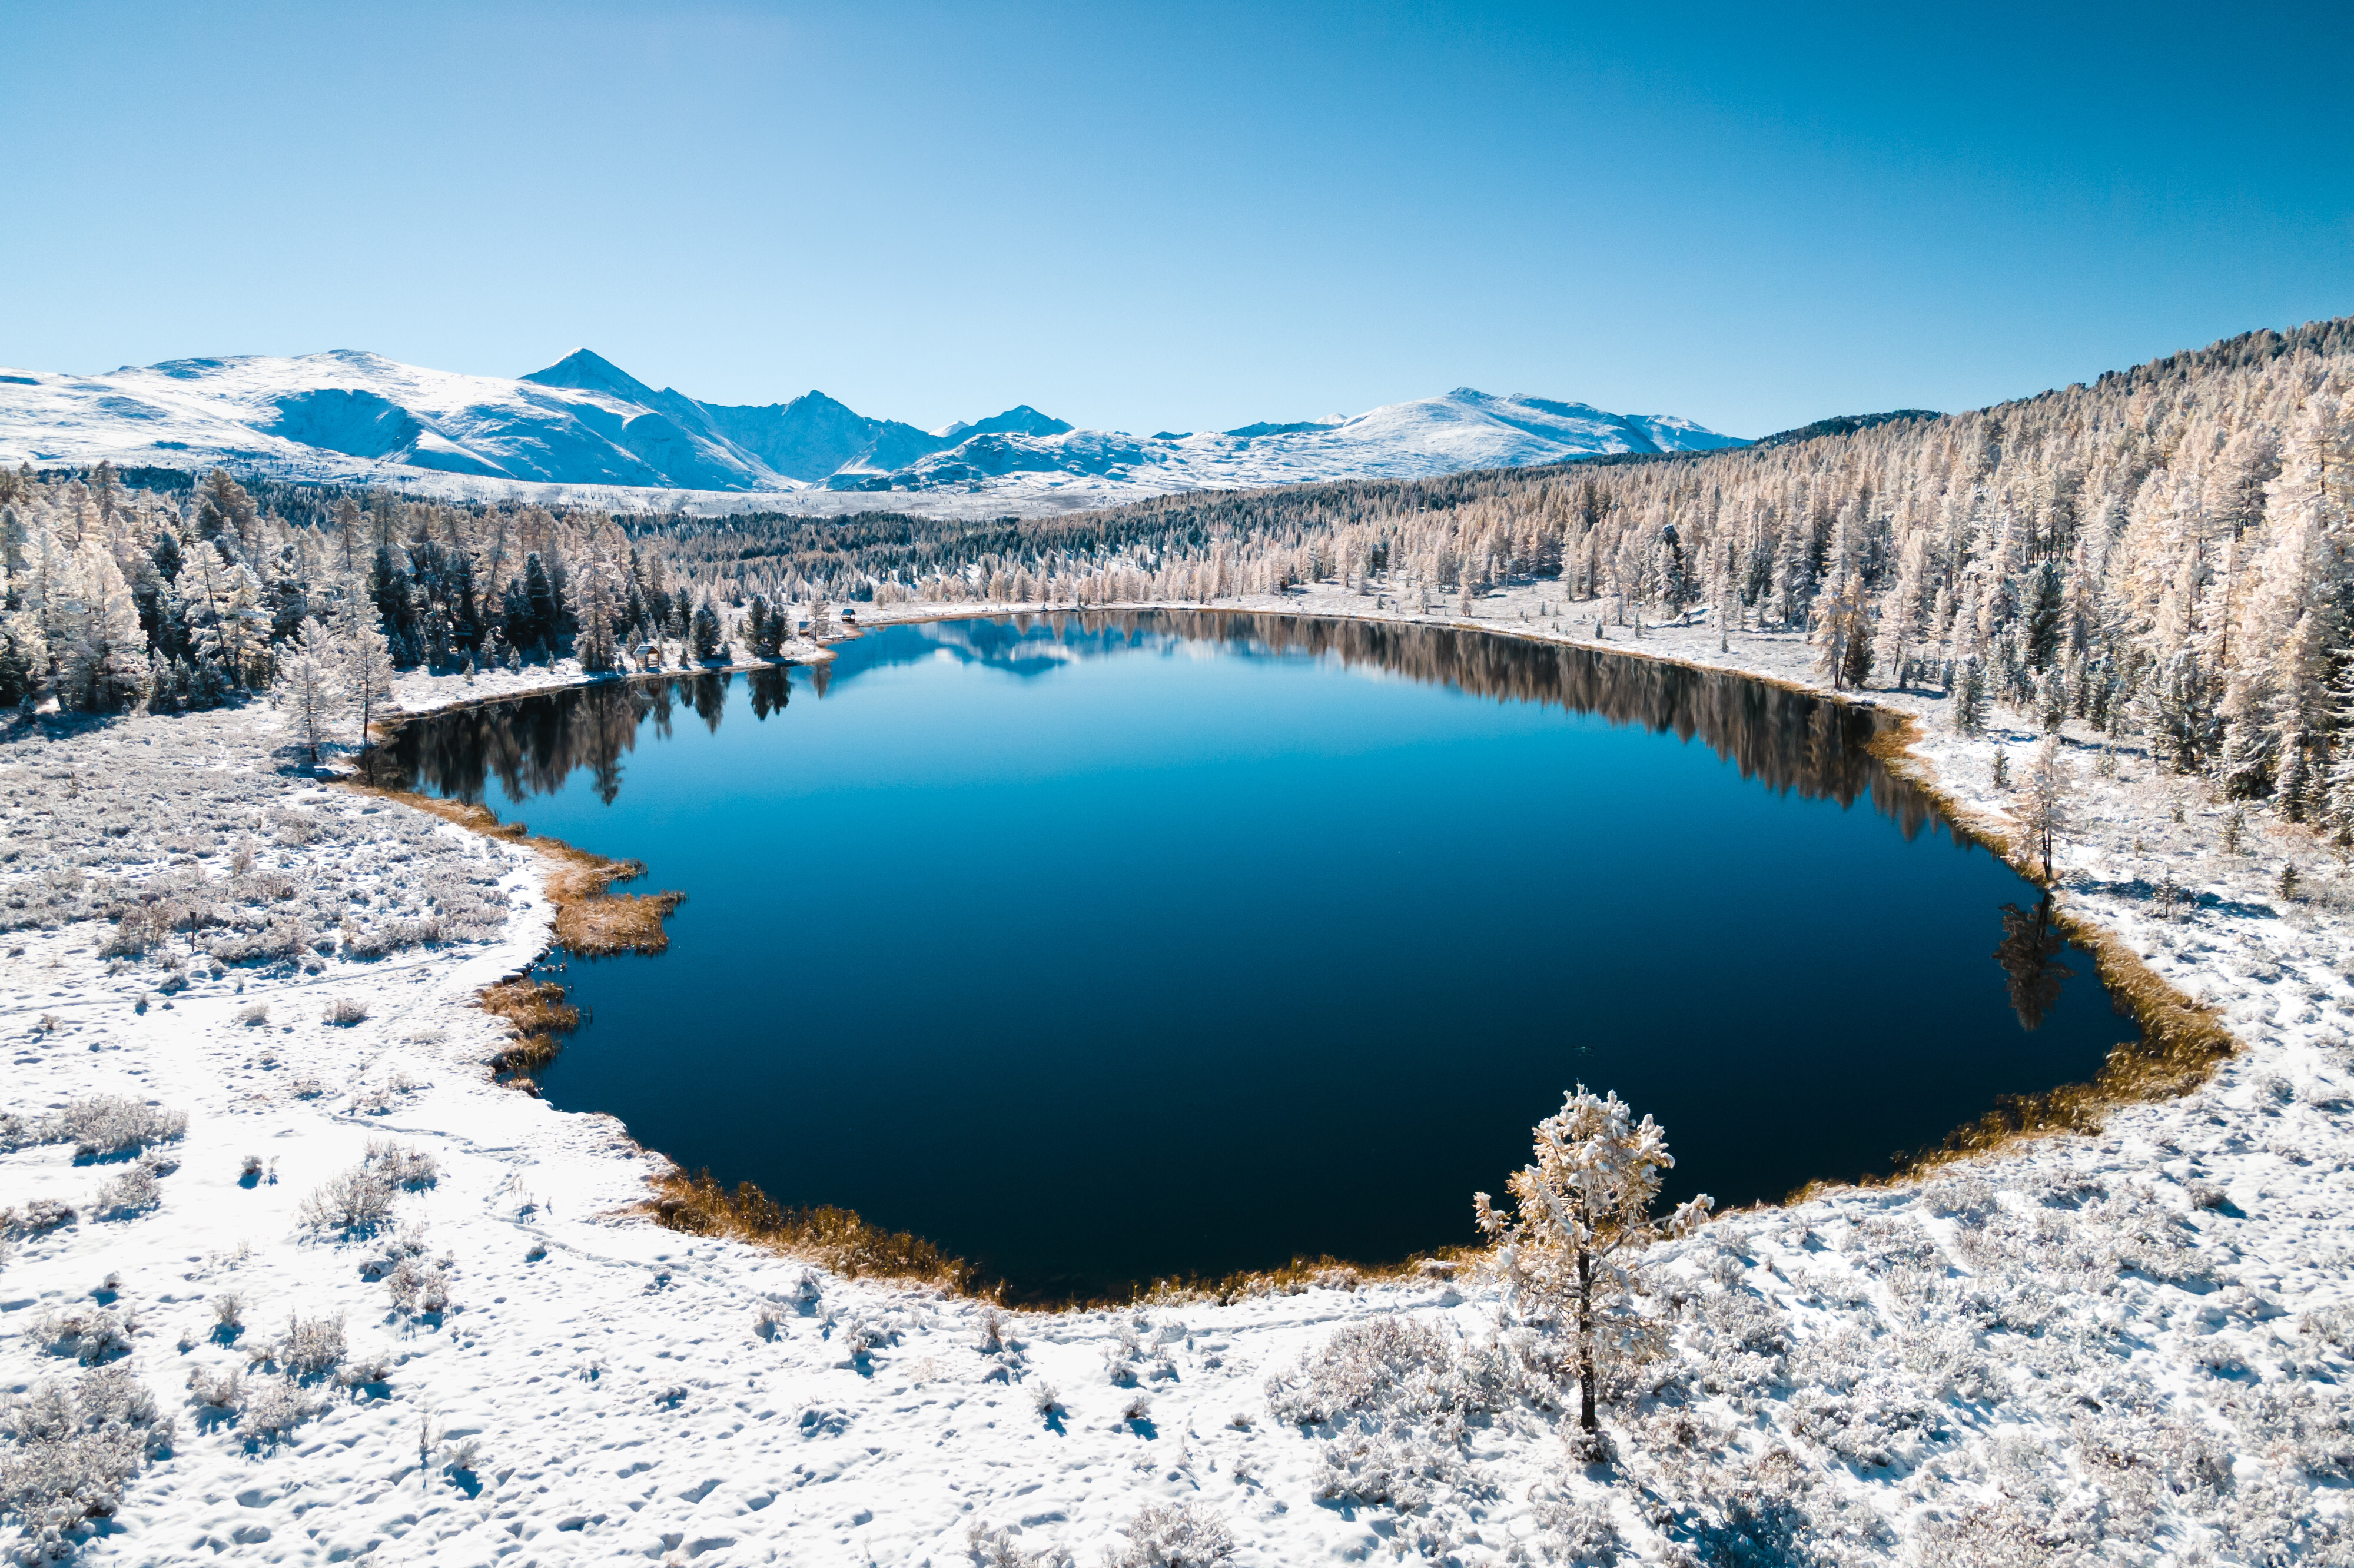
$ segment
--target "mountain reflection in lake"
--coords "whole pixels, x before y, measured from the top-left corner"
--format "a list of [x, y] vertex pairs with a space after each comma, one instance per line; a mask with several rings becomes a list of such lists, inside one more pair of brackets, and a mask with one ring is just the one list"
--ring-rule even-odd
[[1876, 715], [1765, 683], [1644, 660], [1446, 630], [1243, 615], [1157, 612], [1006, 618], [871, 630], [824, 667], [604, 684], [412, 721], [383, 752], [409, 787], [512, 807], [537, 831], [650, 864], [652, 884], [689, 893], [664, 957], [571, 966], [564, 978], [594, 1015], [542, 1081], [556, 1105], [616, 1113], [645, 1144], [792, 1203], [838, 1202], [976, 1259], [1028, 1295], [1108, 1291], [1130, 1279], [1278, 1265], [1300, 1253], [1378, 1261], [1472, 1238], [1469, 1198], [1526, 1160], [1528, 1130], [1575, 1082], [1612, 1088], [1663, 1123], [1678, 1157], [1669, 1197], [1774, 1198], [1809, 1179], [1877, 1171], [2011, 1095], [2088, 1078], [2130, 1029], [2085, 961], [2071, 968], [2033, 886], [1953, 834], [1870, 750]]

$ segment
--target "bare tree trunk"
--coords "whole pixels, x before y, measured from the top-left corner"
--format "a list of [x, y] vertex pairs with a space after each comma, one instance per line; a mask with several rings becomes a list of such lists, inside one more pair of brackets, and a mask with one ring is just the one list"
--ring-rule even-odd
[[1579, 1294], [1578, 1302], [1579, 1372], [1581, 1387], [1581, 1428], [1589, 1433], [1597, 1429], [1592, 1298], [1594, 1264], [1591, 1251], [1581, 1250], [1578, 1258]]

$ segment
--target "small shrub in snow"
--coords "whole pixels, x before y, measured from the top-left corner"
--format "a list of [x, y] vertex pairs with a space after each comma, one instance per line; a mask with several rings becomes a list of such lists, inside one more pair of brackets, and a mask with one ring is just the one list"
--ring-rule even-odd
[[428, 1265], [415, 1257], [400, 1258], [386, 1276], [386, 1285], [397, 1309], [405, 1316], [441, 1313], [447, 1309], [449, 1302], [449, 1281], [445, 1271], [437, 1266]]
[[764, 1340], [772, 1340], [783, 1330], [790, 1315], [783, 1304], [771, 1301], [762, 1301], [756, 1308], [753, 1330], [757, 1337]]
[[0, 1453], [0, 1507], [21, 1520], [31, 1562], [63, 1557], [69, 1548], [66, 1537], [91, 1519], [110, 1517], [120, 1509], [124, 1489], [145, 1464], [170, 1450], [175, 1423], [161, 1414], [151, 1394], [124, 1366], [96, 1370], [83, 1376], [70, 1395], [55, 1381], [45, 1382], [8, 1404], [4, 1425], [14, 1444]]
[[57, 1200], [37, 1199], [28, 1203], [19, 1216], [11, 1211], [15, 1222], [11, 1228], [19, 1228], [30, 1234], [44, 1234], [74, 1221], [77, 1212], [69, 1205]]
[[249, 1182], [259, 1179], [263, 1172], [264, 1161], [259, 1154], [247, 1154], [241, 1158], [239, 1171], [240, 1178]]
[[2344, 1304], [2311, 1308], [2303, 1314], [2298, 1330], [2342, 1352], [2354, 1351], [2354, 1310]]
[[290, 1091], [294, 1097], [300, 1099], [311, 1099], [322, 1097], [325, 1092], [323, 1085], [316, 1078], [303, 1077], [295, 1080], [290, 1086]]
[[991, 1529], [977, 1519], [967, 1529], [968, 1555], [981, 1568], [1070, 1568], [1073, 1560], [1067, 1550], [1058, 1545], [1047, 1545], [1034, 1552], [1025, 1552], [1015, 1544], [1007, 1528]]
[[2188, 1195], [2192, 1207], [2199, 1210], [2219, 1209], [2228, 1202], [2228, 1195], [2224, 1188], [2215, 1183], [2200, 1181], [2193, 1181], [2188, 1184]]
[[1204, 1568], [1231, 1560], [1237, 1546], [1221, 1518], [1192, 1501], [1144, 1507], [1123, 1529], [1129, 1541], [1126, 1548], [1110, 1560], [1114, 1568]]
[[202, 1410], [233, 1412], [241, 1409], [246, 1398], [246, 1383], [241, 1372], [235, 1368], [222, 1369], [197, 1366], [189, 1372], [187, 1383], [191, 1403]]
[[238, 1435], [248, 1442], [258, 1446], [274, 1443], [315, 1414], [320, 1402], [288, 1376], [253, 1379], [246, 1384], [241, 1415], [237, 1426]]
[[1393, 1407], [1422, 1416], [1467, 1408], [1469, 1403], [1455, 1381], [1456, 1359], [1449, 1339], [1429, 1324], [1410, 1319], [1382, 1317], [1341, 1327], [1290, 1373], [1269, 1379], [1267, 1390], [1270, 1411], [1278, 1421], [1303, 1426], [1330, 1423], [1349, 1414]]
[[46, 1309], [37, 1316], [31, 1327], [32, 1339], [52, 1354], [71, 1357], [86, 1364], [96, 1364], [129, 1352], [137, 1326], [135, 1309], [126, 1309], [119, 1315], [106, 1308], [92, 1305], [62, 1310]]
[[1065, 1407], [1054, 1384], [1041, 1379], [1033, 1384], [1030, 1391], [1034, 1410], [1043, 1419], [1050, 1422], [1064, 1411]]
[[307, 812], [291, 808], [280, 807], [269, 812], [266, 820], [281, 843], [289, 847], [300, 847], [315, 840], [324, 830], [319, 819]]
[[236, 1021], [240, 1026], [250, 1027], [264, 1025], [269, 1022], [269, 1009], [267, 1003], [256, 1002], [240, 1010], [237, 1015]]
[[1538, 1499], [1532, 1500], [1532, 1511], [1537, 1524], [1543, 1562], [1565, 1565], [1607, 1565], [1618, 1563], [1625, 1544], [1606, 1504]]
[[347, 1349], [343, 1317], [302, 1319], [298, 1315], [290, 1315], [287, 1331], [269, 1352], [270, 1358], [294, 1375], [306, 1378], [319, 1376], [334, 1369], [343, 1359]]
[[101, 948], [101, 954], [139, 958], [169, 941], [174, 927], [186, 918], [186, 912], [172, 902], [159, 899], [154, 902], [138, 902], [126, 906], [117, 915], [116, 925]]
[[365, 1160], [392, 1185], [413, 1191], [433, 1185], [438, 1181], [438, 1169], [434, 1157], [428, 1151], [380, 1139], [370, 1140]]
[[1130, 1393], [1121, 1409], [1120, 1421], [1129, 1424], [1140, 1423], [1149, 1420], [1152, 1403], [1150, 1395], [1140, 1392]]
[[148, 1104], [127, 1097], [99, 1096], [78, 1099], [36, 1126], [34, 1142], [73, 1142], [77, 1159], [90, 1159], [138, 1151], [151, 1145], [180, 1139], [186, 1133], [187, 1115]]
[[376, 1351], [350, 1357], [335, 1374], [335, 1382], [345, 1388], [360, 1388], [385, 1384], [389, 1381], [392, 1366], [391, 1359], [385, 1351]]
[[143, 1158], [100, 1188], [93, 1202], [93, 1213], [101, 1220], [126, 1218], [159, 1206], [162, 1198], [155, 1164]]
[[234, 1291], [221, 1292], [212, 1298], [211, 1307], [217, 1328], [232, 1331], [240, 1330], [244, 1326], [245, 1299], [240, 1293]]
[[368, 1008], [363, 1001], [348, 997], [329, 998], [323, 1014], [323, 1022], [329, 1025], [349, 1027], [364, 1021], [368, 1017]]
[[382, 1224], [389, 1214], [396, 1193], [393, 1184], [375, 1164], [365, 1161], [334, 1176], [302, 1202], [301, 1213], [304, 1223], [322, 1229], [339, 1229], [348, 1234], [370, 1231]]

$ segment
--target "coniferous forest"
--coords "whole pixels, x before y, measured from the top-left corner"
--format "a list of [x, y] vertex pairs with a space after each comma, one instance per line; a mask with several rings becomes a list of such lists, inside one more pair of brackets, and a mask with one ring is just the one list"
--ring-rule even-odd
[[2112, 736], [2137, 735], [2176, 770], [2211, 775], [2231, 797], [2276, 797], [2287, 816], [2353, 817], [2354, 635], [2354, 318], [2243, 336], [1974, 413], [1832, 419], [1735, 450], [1161, 498], [1087, 514], [977, 524], [882, 512], [823, 520], [772, 512], [716, 517], [552, 511], [534, 503], [445, 505], [390, 494], [150, 471], [1, 475], [0, 703], [54, 696], [63, 708], [211, 707], [280, 681], [305, 640], [366, 698], [401, 667], [451, 671], [575, 655], [588, 671], [673, 667], [743, 651], [773, 657], [802, 617], [841, 601], [1036, 604], [1202, 603], [1326, 580], [1408, 610], [1469, 613], [1481, 594], [1506, 582], [1558, 581], [1561, 609], [1619, 622], [1708, 615], [1726, 629], [1805, 630], [1827, 683], [1941, 690], [1966, 730], [1996, 701], [2051, 726], [2073, 715]]

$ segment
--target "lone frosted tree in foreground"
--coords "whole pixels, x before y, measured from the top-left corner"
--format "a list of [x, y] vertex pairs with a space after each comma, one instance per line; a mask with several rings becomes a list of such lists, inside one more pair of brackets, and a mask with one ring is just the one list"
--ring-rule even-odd
[[1687, 1235], [1708, 1218], [1713, 1200], [1702, 1193], [1661, 1220], [1652, 1217], [1663, 1171], [1674, 1165], [1661, 1131], [1648, 1115], [1638, 1123], [1614, 1092], [1596, 1097], [1582, 1084], [1565, 1097], [1562, 1111], [1534, 1128], [1535, 1161], [1508, 1178], [1516, 1210], [1510, 1216], [1494, 1210], [1486, 1192], [1474, 1194], [1475, 1214], [1481, 1230], [1498, 1247], [1491, 1268], [1512, 1305], [1525, 1317], [1573, 1328], [1581, 1390], [1580, 1426], [1588, 1434], [1596, 1431], [1596, 1342], [1634, 1326], [1628, 1303], [1633, 1280], [1628, 1259], [1656, 1241]]

